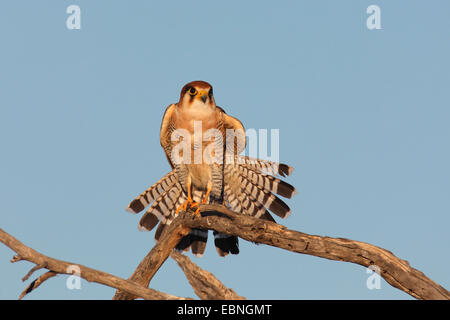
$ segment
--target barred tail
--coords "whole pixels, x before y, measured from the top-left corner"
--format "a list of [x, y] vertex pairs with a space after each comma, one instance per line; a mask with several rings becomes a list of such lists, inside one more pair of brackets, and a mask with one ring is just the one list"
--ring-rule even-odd
[[243, 165], [238, 166], [239, 173], [245, 177], [253, 184], [266, 191], [275, 193], [286, 198], [290, 198], [297, 193], [296, 189], [290, 184], [270, 175], [256, 172], [251, 166]]
[[163, 192], [153, 203], [140, 220], [139, 225], [139, 230], [151, 231], [156, 225], [160, 220], [162, 224], [170, 224], [174, 217], [174, 214], [178, 205], [184, 197], [183, 198], [184, 192], [183, 194], [181, 186], [179, 183], [175, 183], [171, 188]]
[[198, 257], [202, 256], [206, 247], [207, 240], [208, 236], [208, 230], [196, 229], [192, 229], [189, 234], [182, 238], [175, 248], [176, 249], [182, 251], [188, 251], [190, 247], [193, 254]]
[[167, 190], [169, 190], [178, 180], [176, 175], [174, 171], [171, 171], [158, 181], [142, 193], [131, 202], [126, 209], [128, 211], [132, 213], [138, 213], [145, 209], [145, 208]]
[[[274, 188], [269, 185], [265, 189], [264, 179], [269, 182], [271, 181], [266, 177], [262, 178], [261, 183], [254, 183], [248, 176], [244, 175], [236, 165], [226, 165], [225, 168], [224, 177], [226, 180], [225, 184], [228, 186], [227, 190], [224, 190], [227, 195], [227, 199], [231, 206], [235, 205], [236, 207], [239, 201], [242, 213], [258, 217], [266, 213], [265, 212], [264, 208], [266, 208], [282, 218], [287, 217], [290, 213], [290, 208], [280, 199], [271, 192]], [[252, 171], [247, 171], [248, 175]], [[292, 192], [296, 191], [294, 188]], [[260, 178], [257, 175], [256, 178]]]
[[[164, 192], [152, 205], [143, 216], [139, 223], [139, 227], [141, 230], [148, 231], [152, 230], [160, 220], [160, 223], [155, 233], [155, 240], [158, 241], [162, 234], [166, 226], [170, 225], [170, 224], [175, 217], [176, 210], [187, 198], [182, 189], [180, 184], [176, 183], [172, 188]], [[175, 248], [176, 249], [182, 251], [186, 251], [191, 248], [193, 254], [197, 256], [202, 256], [206, 246], [208, 231], [199, 229], [192, 229], [188, 235], [182, 238]], [[202, 195], [201, 193], [195, 192], [194, 196], [194, 200], [198, 201]]]
[[214, 230], [213, 233], [214, 237], [214, 241], [216, 248], [217, 253], [218, 252], [219, 256], [224, 257], [230, 253], [233, 254], [238, 254], [239, 250], [238, 237], [231, 235], [220, 233]]
[[[254, 159], [244, 156], [236, 156], [234, 164], [224, 164], [224, 170], [223, 197], [222, 201], [236, 212], [275, 222], [268, 210], [284, 219], [291, 213], [290, 209], [276, 194], [286, 198], [290, 198], [297, 193], [296, 189], [288, 183], [274, 176], [279, 175], [283, 177], [292, 173], [293, 168], [285, 164], [277, 163], [265, 160]], [[149, 208], [139, 222], [139, 229], [150, 231], [159, 223], [155, 235], [155, 240], [159, 240], [166, 226], [170, 224], [175, 217], [177, 208], [188, 199], [183, 190], [175, 170], [173, 170], [141, 194], [128, 205], [127, 210], [133, 213], [138, 213], [151, 204]], [[202, 256], [206, 246], [208, 235], [208, 230], [192, 229], [188, 235], [183, 237], [177, 245], [175, 249], [185, 251], [191, 249], [193, 254], [197, 256]], [[213, 230], [215, 246], [217, 251], [220, 256], [239, 253], [238, 237], [226, 235]], [[203, 192], [196, 190], [193, 194], [193, 200], [198, 203], [203, 196]]]
[[235, 161], [240, 165], [245, 165], [251, 168], [257, 172], [265, 173], [275, 175], [281, 175], [282, 177], [289, 176], [293, 172], [294, 168], [288, 165], [281, 163], [274, 162], [266, 160], [263, 160], [255, 158], [251, 158], [246, 156], [239, 155], [235, 157]]

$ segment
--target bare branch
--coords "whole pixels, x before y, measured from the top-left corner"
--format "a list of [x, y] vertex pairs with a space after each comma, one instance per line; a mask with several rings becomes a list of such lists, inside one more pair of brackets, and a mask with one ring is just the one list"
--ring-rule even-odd
[[36, 271], [43, 268], [46, 268], [46, 265], [44, 264], [42, 265], [35, 265], [22, 279], [23, 283], [25, 281]]
[[14, 255], [12, 259], [9, 261], [12, 263], [18, 262], [22, 260], [22, 258], [18, 255]]
[[170, 256], [176, 261], [183, 271], [197, 296], [203, 300], [245, 300], [245, 297], [242, 297], [236, 294], [232, 289], [228, 288], [211, 273], [201, 268], [193, 262], [186, 256], [176, 251], [173, 251]]
[[[167, 259], [172, 251], [180, 240], [183, 237], [189, 233], [190, 229], [183, 226], [182, 223], [185, 219], [192, 219], [192, 215], [188, 213], [188, 214], [179, 216], [165, 229], [158, 242], [141, 262], [130, 278], [128, 280], [132, 281], [145, 287], [148, 287], [151, 280], [161, 266]], [[131, 300], [136, 298], [137, 296], [117, 290], [112, 300]]]
[[112, 275], [102, 271], [100, 271], [81, 265], [51, 258], [40, 253], [28, 247], [0, 228], [0, 241], [18, 254], [10, 262], [15, 262], [21, 260], [27, 260], [37, 265], [38, 267], [33, 268], [25, 278], [40, 267], [43, 266], [50, 271], [38, 278], [22, 293], [21, 297], [34, 289], [47, 279], [57, 274], [72, 274], [68, 270], [75, 265], [80, 268], [80, 277], [90, 282], [95, 282], [115, 288], [145, 299], [180, 299], [182, 300], [187, 299], [174, 296], [141, 286], [137, 284]]
[[194, 219], [187, 219], [184, 225], [193, 228], [209, 229], [213, 226], [216, 231], [237, 236], [249, 241], [261, 243], [299, 253], [306, 254], [333, 260], [349, 262], [368, 267], [375, 264], [380, 270], [380, 275], [391, 285], [405, 292], [418, 299], [450, 299], [450, 293], [444, 288], [427, 277], [420, 271], [410, 266], [408, 262], [397, 257], [391, 252], [385, 249], [363, 242], [341, 238], [334, 238], [323, 236], [311, 235], [288, 229], [281, 225], [268, 221], [247, 216], [233, 212], [220, 205], [201, 205], [200, 212], [219, 212], [229, 217], [211, 216]]
[[[418, 299], [450, 299], [450, 293], [444, 288], [427, 277], [420, 271], [411, 267], [408, 262], [397, 257], [390, 251], [367, 243], [341, 238], [334, 238], [323, 236], [311, 235], [288, 229], [279, 224], [233, 212], [221, 205], [206, 205], [200, 205], [200, 212], [215, 212], [221, 214], [196, 217], [189, 213], [180, 215], [173, 220], [171, 225], [161, 238], [159, 242], [144, 259], [135, 271], [131, 279], [144, 286], [148, 286], [151, 279], [181, 238], [192, 228], [213, 229], [221, 233], [234, 235], [249, 241], [265, 244], [298, 253], [311, 255], [327, 259], [354, 263], [366, 267], [376, 265], [380, 270], [380, 275], [391, 285]], [[115, 299], [133, 299], [132, 295], [120, 295], [116, 294]]]
[[[147, 288], [152, 278], [171, 253], [173, 249], [183, 236], [187, 235], [192, 228], [213, 229], [221, 233], [234, 235], [249, 241], [265, 244], [299, 253], [306, 254], [333, 260], [355, 263], [365, 267], [374, 265], [378, 267], [381, 275], [388, 283], [418, 299], [450, 299], [450, 293], [444, 288], [427, 277], [420, 271], [411, 267], [408, 262], [397, 257], [391, 251], [366, 243], [347, 239], [313, 235], [290, 230], [283, 226], [272, 222], [235, 213], [220, 205], [200, 205], [201, 213], [210, 212], [221, 213], [217, 215], [205, 215], [201, 217], [196, 217], [189, 212], [176, 217], [162, 235], [160, 240], [142, 261], [128, 281], [103, 272], [79, 265], [82, 278], [118, 289], [113, 299], [133, 299], [137, 297], [148, 299], [184, 299], [169, 295]], [[24, 245], [0, 228], [0, 240], [17, 253], [10, 262], [27, 260], [56, 273], [68, 274], [67, 269], [72, 263], [49, 258]], [[189, 281], [201, 281], [201, 277], [197, 279]], [[204, 292], [205, 298], [209, 294]], [[42, 278], [39, 283], [43, 282]]]
[[21, 300], [25, 295], [29, 293], [35, 289], [46, 280], [53, 277], [57, 275], [57, 273], [52, 271], [48, 271], [40, 276], [32, 282], [30, 284], [21, 294], [19, 297], [19, 300]]

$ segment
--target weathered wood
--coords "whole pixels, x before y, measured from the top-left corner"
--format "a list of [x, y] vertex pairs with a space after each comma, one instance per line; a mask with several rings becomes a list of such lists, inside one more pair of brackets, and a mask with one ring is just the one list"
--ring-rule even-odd
[[[408, 262], [397, 257], [390, 251], [367, 243], [341, 238], [335, 238], [323, 236], [311, 235], [288, 229], [279, 224], [233, 212], [223, 206], [217, 205], [205, 205], [200, 205], [200, 211], [204, 216], [196, 217], [189, 213], [180, 215], [172, 221], [170, 232], [165, 233], [159, 243], [154, 247], [163, 246], [162, 242], [169, 241], [165, 248], [157, 254], [152, 252], [155, 248], [144, 259], [134, 273], [140, 276], [133, 278], [141, 285], [147, 285], [157, 270], [167, 258], [179, 240], [192, 228], [213, 229], [221, 233], [234, 235], [246, 240], [269, 245], [298, 253], [311, 255], [327, 259], [354, 263], [366, 267], [374, 265], [379, 268], [381, 276], [391, 285], [418, 299], [450, 299], [450, 295], [447, 290], [430, 279], [418, 270], [411, 267]], [[132, 295], [117, 296], [117, 292], [115, 298], [126, 299], [133, 299]], [[220, 213], [220, 215], [204, 214], [212, 212]], [[180, 230], [184, 231], [172, 234], [173, 230]]]
[[43, 274], [33, 281], [31, 282], [21, 294], [19, 297], [19, 300], [23, 299], [24, 296], [30, 293], [34, 290], [38, 288], [43, 282], [57, 275], [57, 273], [52, 271], [47, 271], [47, 272]]
[[410, 266], [408, 262], [397, 257], [390, 251], [367, 243], [343, 238], [335, 238], [323, 236], [311, 235], [288, 229], [281, 225], [271, 222], [235, 213], [222, 206], [212, 205], [201, 205], [201, 212], [215, 211], [224, 214], [231, 219], [213, 216], [186, 220], [185, 225], [191, 228], [209, 228], [213, 226], [216, 231], [237, 236], [246, 240], [265, 244], [295, 252], [333, 260], [349, 262], [368, 267], [375, 264], [380, 270], [380, 275], [391, 285], [418, 299], [450, 299], [450, 295], [447, 290], [427, 277], [420, 271]]
[[[11, 262], [26, 260], [37, 265], [23, 278], [27, 278], [31, 273], [37, 269], [45, 267], [49, 272], [36, 279], [32, 289], [35, 288], [44, 281], [57, 274], [73, 274], [70, 271], [74, 265], [78, 267], [80, 271], [80, 277], [90, 282], [94, 282], [122, 290], [137, 297], [154, 300], [157, 299], [180, 299], [184, 300], [186, 298], [181, 298], [144, 287], [102, 271], [97, 270], [78, 264], [55, 259], [42, 254], [31, 248], [25, 245], [0, 228], [0, 241], [18, 254], [12, 258]], [[31, 291], [29, 287], [22, 293], [21, 297]]]
[[186, 256], [176, 251], [173, 251], [170, 256], [176, 261], [183, 271], [197, 296], [203, 300], [245, 300], [245, 297], [239, 296], [230, 288], [228, 288], [211, 273], [201, 268]]
[[[166, 227], [158, 242], [141, 262], [128, 280], [132, 281], [145, 287], [149, 286], [151, 280], [161, 266], [167, 259], [172, 251], [181, 239], [183, 237], [189, 233], [190, 228], [183, 226], [182, 222], [185, 221], [185, 216], [181, 215], [174, 220], [169, 227]], [[114, 295], [113, 300], [131, 300], [136, 298], [136, 296], [132, 294], [118, 290]], [[188, 214], [186, 220], [192, 219], [192, 215]]]
[[[29, 274], [42, 267], [56, 273], [69, 274], [68, 267], [75, 265], [79, 267], [81, 272], [80, 276], [88, 281], [103, 284], [118, 289], [114, 299], [133, 299], [137, 297], [148, 299], [184, 299], [147, 288], [152, 278], [171, 253], [173, 249], [182, 237], [188, 234], [191, 228], [213, 229], [221, 233], [234, 235], [249, 241], [265, 244], [299, 253], [306, 254], [333, 260], [355, 263], [367, 267], [374, 265], [380, 270], [380, 274], [388, 283], [418, 299], [450, 299], [450, 293], [444, 288], [427, 277], [420, 271], [410, 266], [408, 262], [397, 257], [390, 251], [367, 243], [341, 238], [334, 238], [323, 236], [311, 235], [288, 229], [282, 225], [232, 212], [223, 206], [215, 205], [201, 205], [199, 210], [206, 216], [196, 217], [190, 213], [180, 214], [165, 231], [156, 245], [142, 261], [128, 281], [84, 266], [47, 257], [24, 245], [16, 239], [0, 229], [0, 241], [16, 252], [11, 262], [25, 260], [35, 263], [38, 267], [33, 268]], [[205, 214], [207, 212], [219, 212], [221, 216]], [[211, 298], [213, 290], [203, 295]], [[41, 282], [52, 275], [42, 278]]]

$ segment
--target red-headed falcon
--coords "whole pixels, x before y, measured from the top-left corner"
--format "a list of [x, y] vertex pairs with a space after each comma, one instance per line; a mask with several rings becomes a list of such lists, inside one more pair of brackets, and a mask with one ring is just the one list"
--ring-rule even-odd
[[[132, 201], [126, 209], [133, 213], [139, 213], [151, 204], [139, 223], [139, 229], [150, 231], [160, 222], [154, 238], [158, 240], [163, 230], [180, 212], [197, 207], [199, 203], [215, 203], [224, 205], [236, 212], [275, 222], [268, 210], [282, 218], [288, 217], [291, 209], [280, 199], [275, 194], [288, 198], [297, 192], [294, 187], [276, 177], [292, 174], [293, 168], [284, 164], [246, 157], [239, 154], [245, 149], [246, 139], [242, 123], [235, 118], [226, 114], [224, 110], [215, 103], [212, 85], [203, 81], [192, 81], [182, 88], [178, 103], [169, 105], [163, 116], [160, 132], [160, 141], [173, 171], [171, 171]], [[201, 256], [204, 252], [208, 234], [208, 230], [194, 229], [182, 239], [175, 248], [179, 250], [191, 250], [194, 255]], [[220, 256], [239, 253], [238, 238], [213, 231], [216, 249]]]

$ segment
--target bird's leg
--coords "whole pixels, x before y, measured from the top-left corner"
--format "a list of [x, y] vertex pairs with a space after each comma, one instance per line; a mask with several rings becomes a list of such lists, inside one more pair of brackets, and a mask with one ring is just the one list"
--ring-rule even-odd
[[196, 207], [197, 207], [196, 211], [194, 213], [195, 216], [200, 217], [201, 215], [199, 211], [200, 211], [199, 203], [195, 202], [194, 201], [192, 205], [191, 203], [191, 208]]
[[[201, 201], [202, 204], [206, 204], [211, 192], [212, 186], [211, 182], [209, 182], [207, 186], [207, 188], [206, 193], [204, 197]], [[195, 203], [195, 206], [197, 206], [197, 210], [193, 213], [197, 216], [200, 216], [200, 212], [199, 204], [197, 203]]]
[[212, 187], [212, 185], [210, 181], [207, 186], [207, 188], [205, 196], [202, 200], [201, 202], [202, 204], [206, 204], [210, 194]]
[[200, 211], [199, 204], [201, 203], [195, 202], [191, 199], [190, 205], [190, 209], [191, 208], [197, 207], [196, 212], [195, 210], [194, 215], [199, 216], [200, 216], [199, 209]]
[[[191, 183], [190, 178], [187, 182], [188, 198], [187, 200], [176, 209], [176, 211], [177, 215], [179, 211], [182, 210], [186, 212], [189, 205], [189, 208], [198, 207], [199, 203], [193, 201], [191, 194]], [[197, 215], [197, 211], [200, 211], [197, 208], [196, 213]]]
[[176, 209], [176, 214], [178, 214], [180, 210], [183, 210], [185, 213], [187, 210], [188, 205], [189, 205], [193, 203], [193, 200], [191, 196], [190, 187], [188, 187], [188, 199], [183, 203]]

